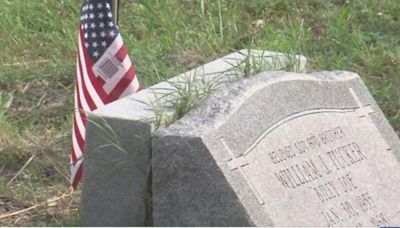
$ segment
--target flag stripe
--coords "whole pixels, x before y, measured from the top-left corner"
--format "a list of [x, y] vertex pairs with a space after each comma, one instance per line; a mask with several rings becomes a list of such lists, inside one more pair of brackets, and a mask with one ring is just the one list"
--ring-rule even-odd
[[[75, 163], [79, 155], [80, 157], [82, 153], [82, 152], [76, 148], [78, 146], [79, 148], [83, 148], [85, 131], [86, 118], [85, 114], [80, 110], [82, 110], [82, 106], [80, 96], [81, 95], [77, 92], [78, 88], [78, 81], [76, 78], [75, 93], [75, 106], [79, 109], [74, 111], [74, 119], [73, 130], [72, 135], [73, 133], [73, 137], [72, 144], [73, 142], [72, 155], [72, 159], [74, 163]], [[80, 138], [77, 138], [77, 134], [76, 133], [78, 130]], [[79, 146], [75, 144], [79, 143], [76, 141], [80, 141]], [[77, 79], [78, 75], [76, 75]]]
[[118, 34], [114, 41], [113, 41], [108, 49], [107, 53], [112, 56], [116, 56], [115, 55], [120, 49], [122, 45], [123, 47], [123, 42], [122, 38], [120, 34]]
[[124, 97], [133, 93], [136, 93], [140, 91], [140, 88], [139, 83], [136, 76], [135, 76], [134, 80], [132, 80], [130, 84], [121, 95], [120, 97]]
[[80, 145], [79, 144], [77, 140], [77, 137], [75, 133], [75, 130], [73, 130], [72, 134], [73, 138], [73, 142], [72, 143], [75, 154], [76, 159], [80, 159], [81, 158], [83, 154], [82, 150], [84, 149], [84, 144]]
[[75, 106], [76, 108], [74, 114], [77, 118], [79, 128], [82, 135], [86, 135], [85, 134], [86, 116], [84, 112], [83, 111], [80, 96], [79, 98], [79, 94], [77, 91], [77, 85], [75, 85]]
[[72, 166], [71, 171], [71, 177], [70, 182], [74, 189], [76, 188], [82, 176], [82, 168], [83, 170], [82, 164], [82, 160], [78, 160], [76, 164]]
[[79, 113], [75, 113], [75, 119], [78, 131], [79, 131], [84, 141], [85, 134], [86, 132], [85, 125], [82, 120], [81, 118], [81, 114]]
[[131, 67], [122, 78], [111, 92], [109, 95], [111, 98], [112, 99], [117, 99], [124, 91], [130, 84], [130, 83], [135, 77], [135, 72], [133, 68], [134, 67]]
[[117, 53], [116, 52], [115, 56], [118, 60], [122, 62], [127, 56], [128, 52], [127, 54], [127, 50], [125, 46], [126, 45], [122, 45], [119, 49]]
[[86, 132], [85, 125], [85, 124], [82, 119], [82, 113], [81, 113], [77, 111], [76, 111], [74, 115], [74, 120], [76, 123], [77, 129], [80, 133], [83, 139], [83, 136], [84, 138]]
[[77, 160], [75, 152], [73, 147], [72, 146], [71, 160], [71, 165], [75, 164], [76, 160]]
[[89, 111], [90, 111], [90, 108], [86, 100], [82, 98], [86, 97], [84, 95], [83, 88], [81, 87], [82, 83], [82, 79], [81, 74], [79, 68], [80, 64], [79, 63], [79, 59], [77, 59], [77, 69], [75, 81], [78, 98], [78, 101], [80, 101], [80, 106], [78, 106], [78, 109]]
[[82, 94], [85, 99], [83, 99], [85, 104], [87, 104], [89, 109], [84, 109], [84, 111], [91, 111], [95, 109], [97, 107], [87, 89], [86, 84], [83, 78], [82, 77], [83, 72], [82, 71], [82, 65], [80, 59], [79, 59], [78, 63], [79, 73], [77, 76], [79, 79], [78, 87], [82, 92], [84, 94]]
[[73, 127], [74, 131], [77, 141], [80, 146], [80, 147], [82, 151], [83, 146], [85, 142], [83, 136], [82, 136], [80, 131], [79, 130], [77, 125], [76, 118], [74, 118], [74, 123]]

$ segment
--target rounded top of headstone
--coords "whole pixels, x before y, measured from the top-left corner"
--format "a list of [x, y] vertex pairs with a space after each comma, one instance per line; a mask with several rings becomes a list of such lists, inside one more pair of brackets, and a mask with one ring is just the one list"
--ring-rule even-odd
[[168, 127], [160, 129], [156, 132], [156, 135], [178, 135], [182, 134], [195, 137], [200, 136], [204, 133], [217, 127], [220, 122], [229, 117], [228, 115], [238, 108], [250, 97], [259, 91], [272, 85], [278, 83], [288, 83], [294, 81], [345, 81], [359, 78], [359, 75], [355, 73], [346, 71], [330, 71], [314, 72], [309, 74], [278, 71], [274, 71], [272, 72], [264, 72], [228, 85], [212, 93], [202, 102], [200, 106], [192, 110], [183, 117]]

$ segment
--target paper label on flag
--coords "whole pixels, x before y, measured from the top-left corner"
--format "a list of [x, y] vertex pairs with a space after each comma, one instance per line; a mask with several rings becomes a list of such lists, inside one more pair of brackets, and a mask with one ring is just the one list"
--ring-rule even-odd
[[111, 55], [107, 53], [104, 54], [93, 66], [93, 71], [104, 80], [107, 81], [112, 79], [114, 75], [119, 75], [119, 72], [124, 71], [122, 64], [116, 57]]

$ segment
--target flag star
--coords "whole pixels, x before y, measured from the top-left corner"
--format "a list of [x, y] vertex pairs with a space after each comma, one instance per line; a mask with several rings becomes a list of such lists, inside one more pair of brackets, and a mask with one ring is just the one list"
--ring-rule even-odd
[[89, 17], [91, 19], [93, 19], [95, 17], [93, 13], [91, 13]]
[[107, 17], [112, 18], [112, 14], [113, 13], [109, 12], [107, 13]]
[[111, 20], [108, 24], [109, 27], [113, 27], [114, 25], [114, 24]]
[[109, 9], [110, 9], [110, 4], [108, 3], [107, 2], [105, 7]]
[[100, 19], [104, 17], [104, 15], [101, 11], [98, 15], [98, 19], [99, 17]]
[[96, 38], [97, 36], [97, 35], [94, 31], [91, 35], [92, 38]]
[[99, 27], [104, 28], [105, 26], [104, 22], [100, 22], [99, 25]]
[[86, 13], [84, 16], [85, 21], [88, 17], [88, 15]]
[[85, 30], [86, 29], [88, 28], [88, 24], [86, 22], [84, 25]]
[[82, 23], [81, 25], [81, 29], [84, 29], [84, 25]]
[[93, 54], [94, 57], [98, 57], [99, 55], [99, 54], [96, 50]]
[[101, 44], [101, 46], [105, 47], [106, 45], [107, 47], [107, 42], [106, 41], [102, 41]]
[[101, 37], [105, 37], [106, 35], [106, 34], [103, 30], [100, 35]]
[[84, 20], [84, 16], [82, 15], [80, 18], [81, 22], [82, 21]]
[[88, 48], [89, 46], [89, 45], [86, 41], [85, 43], [85, 47]]
[[98, 9], [102, 9], [103, 7], [102, 3], [98, 3], [97, 6]]
[[95, 49], [98, 45], [96, 41], [92, 43], [92, 45]]
[[93, 4], [90, 4], [89, 7], [90, 11], [91, 10], [94, 8]]
[[117, 34], [113, 31], [113, 30], [109, 32], [111, 33], [109, 33], [111, 37], [113, 37]]
[[88, 37], [88, 33], [84, 33], [84, 38], [87, 39]]
[[90, 24], [90, 28], [93, 28], [93, 30], [96, 26], [94, 22]]

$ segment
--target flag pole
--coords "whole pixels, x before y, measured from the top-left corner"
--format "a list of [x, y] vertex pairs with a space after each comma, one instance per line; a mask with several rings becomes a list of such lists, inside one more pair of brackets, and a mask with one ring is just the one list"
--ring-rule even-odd
[[114, 18], [115, 25], [116, 23], [118, 26], [119, 16], [119, 7], [120, 1], [118, 0], [112, 0], [112, 11]]

